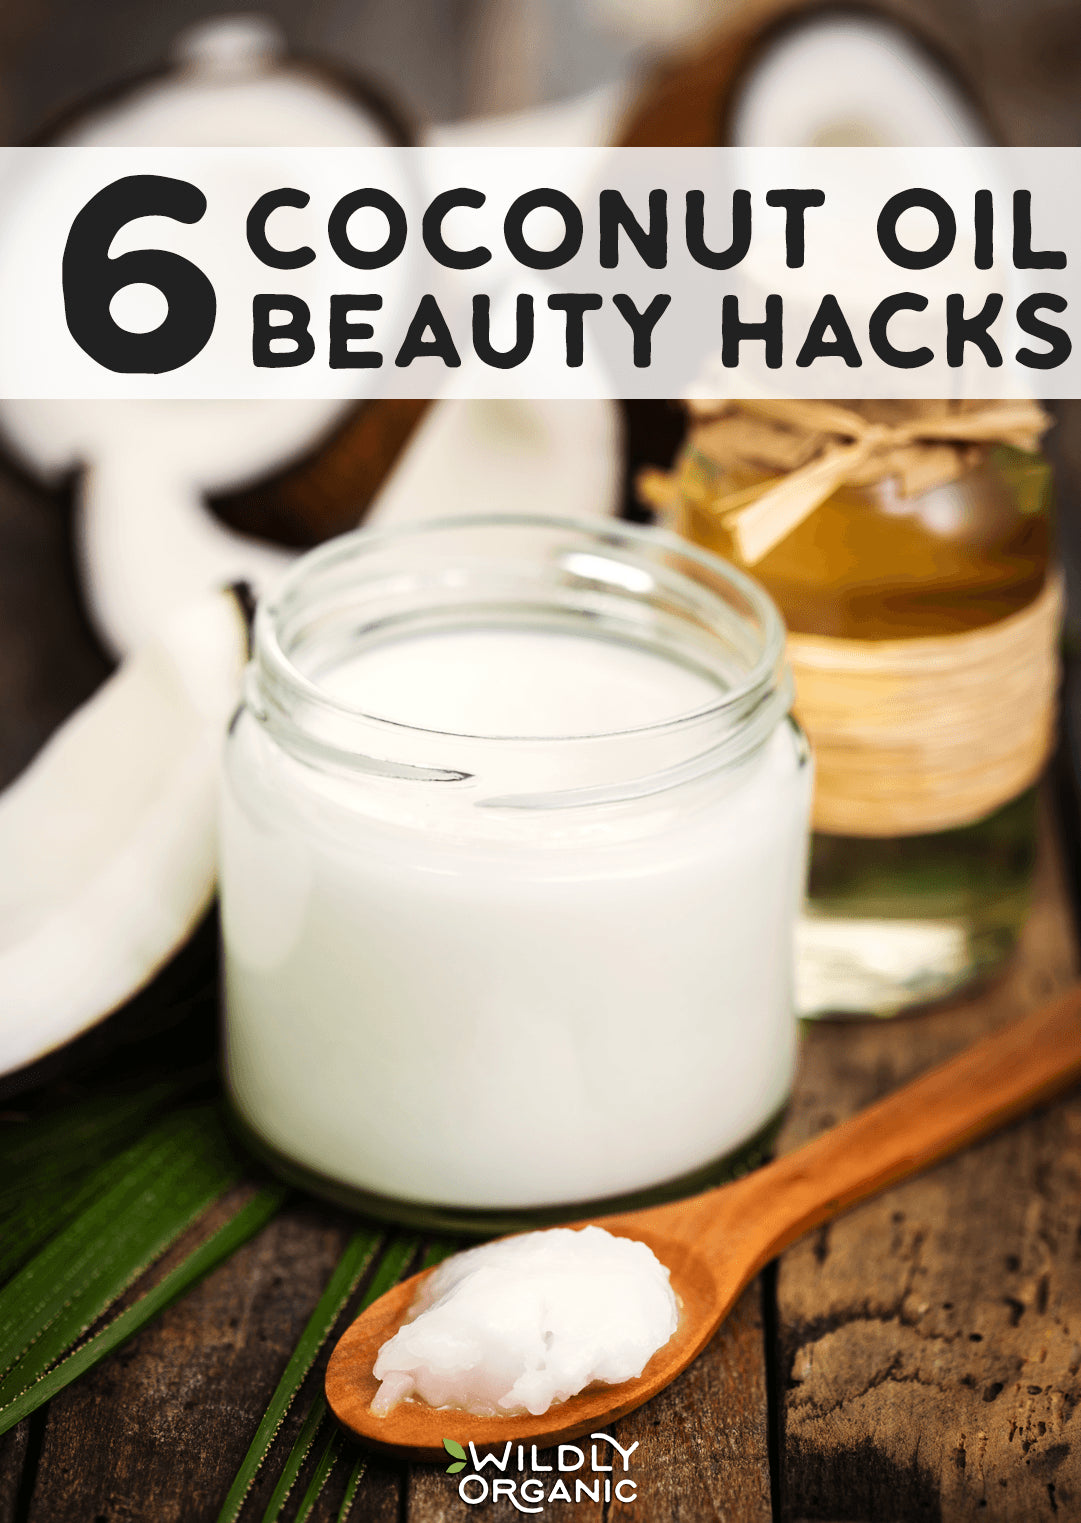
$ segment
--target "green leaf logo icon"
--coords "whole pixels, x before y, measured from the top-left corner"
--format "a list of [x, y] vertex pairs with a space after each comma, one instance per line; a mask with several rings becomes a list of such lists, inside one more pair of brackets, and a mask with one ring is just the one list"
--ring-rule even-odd
[[446, 1474], [456, 1474], [465, 1468], [467, 1456], [465, 1450], [457, 1441], [447, 1438], [443, 1438], [443, 1445], [448, 1454], [454, 1458], [455, 1462], [449, 1465]]

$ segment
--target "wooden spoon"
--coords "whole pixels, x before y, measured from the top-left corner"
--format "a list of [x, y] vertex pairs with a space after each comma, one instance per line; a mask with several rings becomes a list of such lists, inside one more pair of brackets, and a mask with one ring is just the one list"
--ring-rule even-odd
[[528, 1414], [492, 1418], [405, 1401], [380, 1418], [369, 1410], [378, 1385], [372, 1370], [378, 1349], [397, 1330], [423, 1276], [418, 1274], [383, 1295], [346, 1331], [333, 1352], [326, 1376], [326, 1397], [340, 1422], [369, 1445], [415, 1459], [444, 1459], [443, 1436], [482, 1447], [523, 1440], [555, 1444], [594, 1432], [643, 1404], [670, 1383], [703, 1349], [747, 1285], [765, 1264], [808, 1231], [1016, 1117], [1081, 1077], [1081, 989], [1078, 985], [1065, 996], [988, 1037], [797, 1150], [736, 1181], [690, 1199], [597, 1220], [608, 1232], [644, 1241], [668, 1269], [681, 1306], [680, 1324], [670, 1341], [654, 1355], [639, 1378], [617, 1386], [594, 1386], [536, 1418]]

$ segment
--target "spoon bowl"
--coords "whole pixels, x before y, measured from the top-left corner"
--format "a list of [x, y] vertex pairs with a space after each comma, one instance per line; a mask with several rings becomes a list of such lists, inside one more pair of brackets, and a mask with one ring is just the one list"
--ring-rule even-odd
[[482, 1448], [519, 1440], [554, 1445], [594, 1432], [643, 1404], [674, 1380], [707, 1344], [748, 1283], [775, 1256], [808, 1231], [1016, 1117], [1081, 1078], [1081, 989], [1079, 985], [1060, 999], [992, 1035], [802, 1147], [733, 1182], [699, 1196], [644, 1210], [568, 1224], [577, 1228], [592, 1225], [644, 1242], [668, 1269], [680, 1306], [679, 1324], [671, 1339], [653, 1355], [640, 1376], [617, 1386], [595, 1385], [537, 1417], [527, 1413], [493, 1417], [406, 1400], [382, 1416], [370, 1411], [378, 1386], [372, 1369], [379, 1349], [399, 1328], [426, 1272], [400, 1283], [374, 1302], [347, 1330], [334, 1349], [326, 1375], [326, 1398], [339, 1421], [368, 1446], [418, 1460], [445, 1459], [444, 1436]]
[[680, 1306], [679, 1324], [673, 1337], [651, 1357], [641, 1376], [620, 1386], [595, 1385], [539, 1416], [485, 1417], [411, 1401], [402, 1402], [383, 1417], [370, 1410], [379, 1384], [372, 1370], [380, 1347], [398, 1330], [422, 1282], [433, 1270], [413, 1275], [383, 1295], [346, 1331], [335, 1348], [326, 1377], [327, 1400], [341, 1423], [371, 1447], [426, 1461], [444, 1457], [443, 1438], [448, 1435], [481, 1447], [524, 1438], [548, 1445], [571, 1441], [636, 1408], [670, 1383], [697, 1356], [738, 1297], [742, 1286], [731, 1292], [736, 1279], [719, 1276], [703, 1256], [638, 1222], [647, 1212], [602, 1219], [596, 1222], [615, 1235], [633, 1237], [645, 1243], [671, 1272], [671, 1282]]

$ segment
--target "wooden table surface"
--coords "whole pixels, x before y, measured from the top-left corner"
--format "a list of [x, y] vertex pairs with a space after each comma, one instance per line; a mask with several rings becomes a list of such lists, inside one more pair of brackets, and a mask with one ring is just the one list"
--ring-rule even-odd
[[[762, 1522], [770, 1519], [909, 1523], [923, 1518], [1008, 1523], [1081, 1517], [1081, 1216], [1081, 1096], [1074, 1095], [861, 1208], [789, 1251], [748, 1293], [711, 1347], [669, 1392], [613, 1430], [624, 1448], [635, 1442], [636, 1503], [553, 1505], [546, 1518]], [[348, 1237], [345, 1215], [297, 1197], [260, 1236], [117, 1354], [0, 1441], [0, 1523], [201, 1523], [214, 1518], [288, 1357]], [[1020, 954], [1004, 978], [980, 995], [936, 1011], [890, 1022], [821, 1023], [807, 1030], [799, 1076], [780, 1146], [789, 1148], [1067, 984], [1078, 972], [1078, 946], [1050, 811], [1046, 815], [1038, 892]], [[69, 575], [64, 502], [0, 471], [0, 783], [14, 774], [67, 709], [96, 684], [105, 667], [83, 626]], [[518, 1517], [508, 1504], [468, 1508], [442, 1470], [371, 1464], [349, 1518], [434, 1523], [471, 1517]], [[335, 1520], [346, 1480], [342, 1465], [311, 1517]], [[261, 1518], [270, 1482], [258, 1483], [243, 1517]], [[291, 1444], [304, 1406], [297, 1404], [278, 1442]]]

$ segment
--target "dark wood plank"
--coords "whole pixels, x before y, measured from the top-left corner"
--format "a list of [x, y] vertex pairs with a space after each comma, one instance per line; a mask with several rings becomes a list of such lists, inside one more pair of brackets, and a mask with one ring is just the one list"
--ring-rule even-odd
[[686, 1523], [767, 1523], [772, 1518], [767, 1425], [768, 1406], [763, 1331], [761, 1281], [747, 1289], [722, 1329], [704, 1353], [665, 1393], [621, 1423], [616, 1434], [624, 1448], [637, 1439], [641, 1443], [633, 1458], [633, 1475], [637, 1482], [637, 1500], [624, 1506], [614, 1502], [608, 1515], [612, 1520], [671, 1519]]
[[[346, 1523], [400, 1523], [407, 1483], [407, 1466], [363, 1454], [359, 1449], [345, 1445], [325, 1485], [305, 1519], [305, 1523], [338, 1523], [347, 1487], [355, 1462], [360, 1461], [362, 1473]], [[294, 1490], [284, 1504], [282, 1517], [291, 1518], [299, 1506], [323, 1449], [325, 1438], [321, 1435], [305, 1462]], [[275, 1472], [254, 1488], [242, 1514], [243, 1523], [254, 1523], [263, 1518], [272, 1487]], [[284, 1432], [275, 1453], [281, 1459], [293, 1440], [297, 1423], [293, 1421]], [[267, 1471], [273, 1471], [273, 1456]]]
[[[908, 1523], [920, 1518], [1014, 1523], [1081, 1514], [1081, 1433], [1074, 1414], [1081, 1395], [1081, 1097], [1074, 1095], [847, 1215], [788, 1252], [779, 1265], [777, 1303], [779, 1371], [783, 1395], [782, 1517]], [[1036, 905], [1018, 959], [1007, 976], [982, 996], [894, 1023], [820, 1024], [809, 1032], [797, 1093], [781, 1146], [791, 1147], [1075, 979], [1079, 956], [1050, 834], [1047, 830]]]
[[14, 1523], [24, 1471], [26, 1466], [30, 1424], [28, 1419], [0, 1438], [0, 1523]]
[[[346, 1523], [398, 1523], [402, 1516], [407, 1485], [406, 1468], [371, 1458], [366, 1461], [366, 1466]], [[326, 1495], [311, 1515], [311, 1523], [336, 1523], [342, 1498], [339, 1492], [328, 1487]], [[344, 1493], [344, 1481], [339, 1481], [340, 1492]]]

